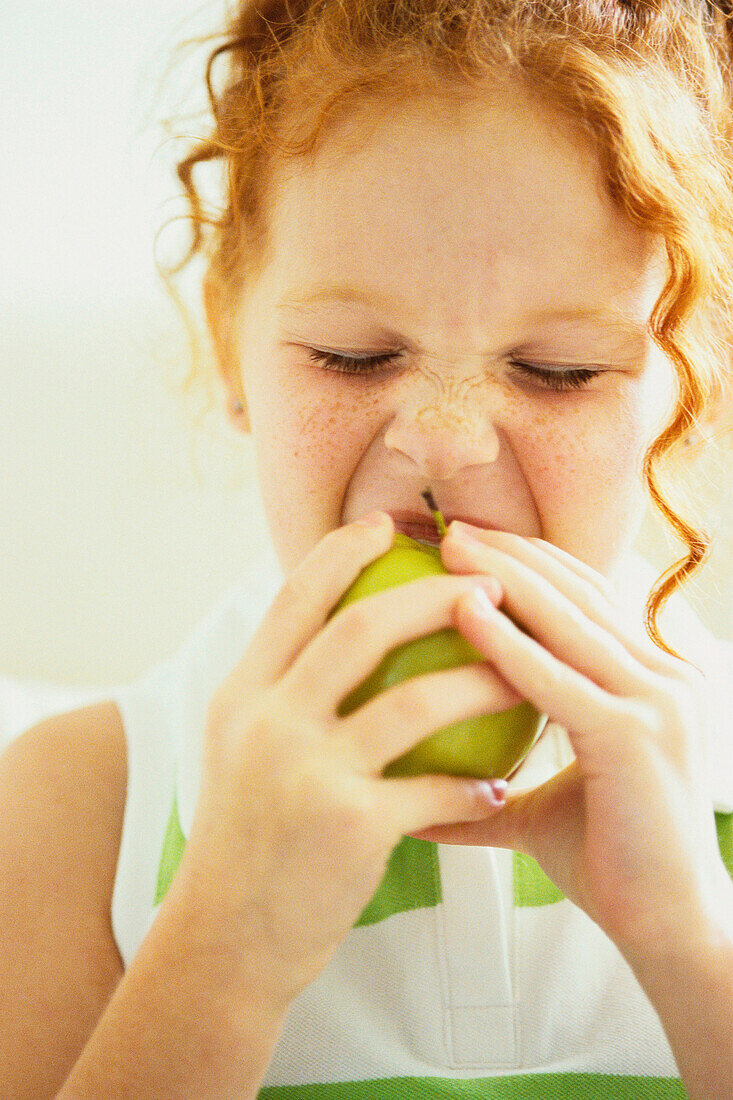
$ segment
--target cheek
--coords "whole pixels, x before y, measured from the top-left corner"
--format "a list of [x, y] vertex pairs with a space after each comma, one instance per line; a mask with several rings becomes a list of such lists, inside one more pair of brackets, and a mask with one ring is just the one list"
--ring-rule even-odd
[[[250, 398], [250, 418], [263, 500], [276, 544], [299, 549], [294, 552], [298, 558], [330, 529], [339, 524], [343, 497], [350, 479], [379, 424], [377, 403], [357, 399], [343, 390], [337, 395], [310, 380], [296, 379], [278, 380], [278, 370], [273, 370], [267, 382], [253, 392]], [[288, 548], [287, 555], [290, 565], [294, 560]]]
[[526, 448], [523, 467], [532, 490], [544, 538], [603, 572], [607, 571], [618, 557], [633, 544], [646, 505], [641, 462], [648, 441], [643, 416], [626, 405], [611, 415], [608, 409], [602, 414], [597, 406], [577, 407], [573, 417], [537, 433], [534, 438], [535, 446]]
[[575, 401], [571, 398], [561, 406], [526, 416], [529, 429], [524, 435], [524, 452], [549, 492], [566, 493], [571, 486], [593, 483], [596, 478], [611, 479], [628, 479], [641, 471], [641, 462], [647, 441], [648, 430], [642, 406], [620, 396], [594, 397], [590, 396]]
[[568, 494], [569, 487], [584, 487], [594, 495], [592, 488], [596, 484], [600, 492], [603, 487], [607, 490], [613, 485], [627, 485], [640, 479], [642, 474], [641, 464], [646, 441], [640, 426], [627, 421], [615, 431], [602, 430], [597, 426], [585, 431], [567, 426], [556, 432], [547, 441], [547, 447], [536, 452], [535, 464], [539, 469], [541, 483], [555, 495]]
[[[312, 381], [295, 387], [283, 388], [281, 394], [274, 397], [282, 440], [291, 441], [287, 449], [288, 459], [320, 480], [339, 482], [339, 475], [351, 471], [368, 445], [375, 425], [379, 423], [379, 407], [376, 401], [365, 400], [361, 395], [343, 390], [339, 392], [316, 385]], [[270, 424], [275, 419], [271, 413]]]
[[251, 397], [251, 417], [259, 451], [272, 463], [279, 467], [286, 465], [293, 476], [302, 471], [313, 476], [322, 468], [340, 467], [362, 430], [361, 420], [347, 394], [335, 395], [314, 383], [313, 377], [279, 370], [276, 366]]

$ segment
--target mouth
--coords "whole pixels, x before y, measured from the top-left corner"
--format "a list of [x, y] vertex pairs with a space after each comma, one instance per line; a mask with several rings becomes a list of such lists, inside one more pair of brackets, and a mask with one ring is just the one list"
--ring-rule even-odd
[[[440, 545], [441, 539], [432, 517], [413, 511], [399, 511], [390, 511], [396, 530], [418, 541], [427, 543], [431, 545]], [[444, 513], [444, 517], [447, 528], [453, 519], [485, 530], [506, 530], [504, 528], [474, 516]]]

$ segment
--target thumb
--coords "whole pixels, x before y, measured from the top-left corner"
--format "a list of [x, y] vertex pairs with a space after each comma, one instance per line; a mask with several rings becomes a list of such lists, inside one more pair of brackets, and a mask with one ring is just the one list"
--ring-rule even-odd
[[526, 837], [529, 793], [522, 793], [508, 795], [502, 808], [494, 811], [485, 819], [432, 826], [425, 829], [405, 834], [411, 837], [441, 844], [455, 844], [496, 847], [523, 850], [522, 842]]

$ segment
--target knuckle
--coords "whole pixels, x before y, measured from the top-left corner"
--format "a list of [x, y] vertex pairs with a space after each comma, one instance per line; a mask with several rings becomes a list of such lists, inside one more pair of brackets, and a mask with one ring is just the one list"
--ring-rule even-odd
[[[353, 571], [354, 562], [361, 567], [374, 558], [374, 548], [383, 538], [383, 529], [357, 523], [351, 523], [329, 530], [310, 556], [292, 573], [285, 578], [277, 596], [277, 603], [281, 609], [289, 609], [295, 606], [307, 606], [319, 604], [324, 600], [326, 594], [324, 590], [343, 574], [343, 584], [339, 591], [339, 595], [354, 578]], [[318, 565], [325, 561], [329, 567], [325, 571]], [[323, 584], [323, 573], [330, 578], [330, 582]], [[337, 566], [334, 570], [334, 556]], [[337, 567], [340, 560], [342, 567]], [[348, 571], [345, 565], [348, 561]]]
[[329, 813], [331, 825], [342, 835], [364, 843], [365, 839], [369, 838], [374, 830], [376, 822], [374, 810], [373, 798], [370, 794], [367, 784], [361, 782], [343, 783], [329, 791]]
[[238, 706], [238, 697], [229, 682], [224, 682], [209, 699], [206, 715], [207, 719], [207, 728], [211, 730], [220, 730], [230, 722]]
[[414, 729], [419, 729], [424, 722], [424, 714], [427, 708], [420, 691], [416, 691], [411, 682], [407, 681], [380, 692], [365, 705], [363, 715], [356, 714], [354, 727], [360, 743], [360, 766], [371, 766], [371, 758], [367, 746], [370, 741], [370, 732], [378, 728], [383, 735], [395, 731], [408, 732]]
[[472, 575], [453, 576], [455, 577], [445, 578], [448, 582], [452, 582], [452, 587], [449, 591], [455, 589], [461, 596], [471, 592], [475, 587], [490, 588], [493, 586], [493, 581], [485, 574], [470, 574]]
[[[613, 645], [613, 649], [614, 655], [620, 667], [632, 678], [636, 678], [639, 670], [639, 663], [637, 655], [631, 652], [622, 641], [616, 640]], [[647, 670], [643, 671], [648, 675]]]
[[478, 704], [488, 702], [493, 706], [499, 693], [503, 707], [509, 708], [524, 702], [524, 697], [511, 686], [507, 681], [503, 680], [491, 666], [484, 662], [477, 662], [465, 671], [466, 682], [470, 684], [471, 692]]
[[485, 574], [447, 578], [444, 578], [446, 582], [445, 589], [440, 591], [439, 596], [441, 609], [453, 609], [459, 601], [472, 594], [476, 588], [480, 588], [487, 592], [492, 603], [496, 603], [494, 592], [494, 583]]
[[658, 698], [653, 706], [654, 718], [646, 725], [656, 743], [664, 748], [665, 752], [673, 759], [683, 759], [688, 751], [691, 733], [699, 722], [699, 715], [696, 711], [695, 703], [691, 695], [684, 691], [676, 691]]
[[644, 699], [636, 699], [627, 701], [626, 708], [626, 723], [635, 736], [659, 739], [663, 732], [666, 724], [663, 708], [658, 700]]
[[299, 570], [285, 578], [278, 595], [278, 603], [283, 607], [288, 609], [304, 602], [309, 602], [312, 586], [303, 574]]
[[359, 603], [345, 607], [335, 618], [333, 628], [338, 637], [339, 643], [346, 645], [358, 642], [368, 630], [370, 623], [369, 617]]
[[689, 720], [690, 716], [700, 709], [706, 701], [705, 678], [691, 668], [689, 672], [683, 671], [681, 676], [672, 678], [664, 675], [656, 675], [650, 698], [652, 704], [667, 724]]
[[407, 681], [392, 693], [392, 706], [393, 714], [399, 722], [406, 725], [418, 722], [430, 711], [431, 695], [428, 686], [424, 681], [424, 677], [416, 676]]

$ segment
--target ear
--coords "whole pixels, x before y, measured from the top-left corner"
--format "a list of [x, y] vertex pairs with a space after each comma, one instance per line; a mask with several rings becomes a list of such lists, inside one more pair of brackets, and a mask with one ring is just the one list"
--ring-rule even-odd
[[217, 282], [207, 273], [203, 281], [203, 297], [206, 319], [213, 346], [218, 373], [223, 383], [226, 399], [228, 416], [236, 429], [247, 434], [251, 431], [246, 399], [241, 382], [241, 378], [233, 348], [231, 308], [227, 308]]

